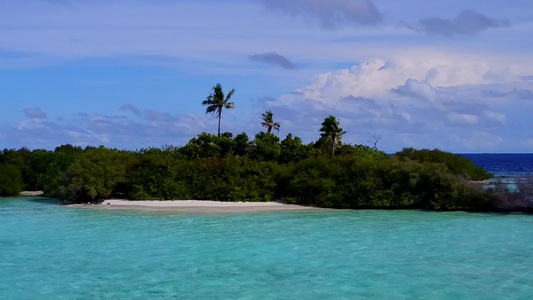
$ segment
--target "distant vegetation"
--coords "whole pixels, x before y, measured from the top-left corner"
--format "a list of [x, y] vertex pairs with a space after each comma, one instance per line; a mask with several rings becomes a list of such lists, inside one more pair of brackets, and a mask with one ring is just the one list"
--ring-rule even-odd
[[531, 186], [524, 183], [520, 185], [530, 189], [529, 193], [509, 191], [500, 186], [499, 190], [484, 189], [477, 181], [489, 179], [492, 175], [461, 156], [437, 150], [416, 150], [408, 147], [390, 157], [376, 148], [378, 137], [372, 148], [362, 145], [343, 144], [341, 140], [345, 132], [334, 115], [327, 117], [320, 128], [321, 136], [315, 143], [303, 144], [300, 138], [289, 134], [282, 140], [271, 131], [280, 129], [280, 124], [274, 121], [272, 111], [262, 114], [261, 124], [268, 131], [257, 133], [252, 141], [246, 134], [219, 133], [222, 108], [233, 108], [233, 103], [229, 102], [234, 90], [225, 95], [218, 84], [202, 104], [208, 106], [206, 112], [216, 114], [218, 121], [218, 135], [202, 133], [181, 147], [150, 148], [134, 151], [89, 147], [84, 149], [70, 145], [58, 146], [54, 151], [21, 149], [0, 151], [0, 195], [18, 195], [21, 190], [43, 190], [46, 196], [60, 198], [63, 204], [84, 203], [98, 203], [107, 198], [170, 200], [191, 199], [229, 201], [271, 201], [279, 199], [292, 203], [334, 208], [371, 209], [398, 209], [413, 208], [446, 211], [450, 210], [491, 211], [533, 210], [531, 199]]

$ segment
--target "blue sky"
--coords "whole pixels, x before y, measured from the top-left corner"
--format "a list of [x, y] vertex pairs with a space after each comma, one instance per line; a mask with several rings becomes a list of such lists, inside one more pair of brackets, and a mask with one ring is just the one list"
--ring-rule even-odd
[[389, 153], [405, 147], [436, 148], [456, 152], [531, 152], [533, 148], [533, 41], [533, 2], [528, 0], [500, 1], [447, 0], [443, 1], [401, 0], [183, 0], [26, 0], [28, 1], [0, 1], [0, 148], [53, 148], [61, 144], [102, 145], [124, 149], [133, 149], [170, 144], [182, 145], [200, 132], [216, 133], [216, 120], [199, 104], [219, 82], [225, 91], [235, 88], [235, 109], [223, 112], [222, 130], [253, 135], [261, 130], [259, 115], [270, 108], [281, 125], [280, 138], [291, 132], [309, 142], [318, 139], [321, 121], [330, 114], [337, 116], [346, 132], [343, 142], [371, 145], [372, 135], [382, 136], [378, 146]]

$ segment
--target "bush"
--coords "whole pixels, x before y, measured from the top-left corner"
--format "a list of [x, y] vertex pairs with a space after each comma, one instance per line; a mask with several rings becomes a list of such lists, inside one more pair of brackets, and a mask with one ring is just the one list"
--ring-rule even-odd
[[263, 161], [277, 161], [280, 155], [281, 151], [280, 141], [278, 137], [271, 133], [261, 132], [256, 135], [251, 148], [252, 149], [250, 154], [251, 158], [256, 160]]
[[35, 185], [35, 176], [33, 171], [31, 167], [32, 152], [26, 148], [22, 148], [18, 150], [10, 149], [5, 149], [2, 151], [0, 151], [0, 164], [9, 165], [13, 166], [18, 169], [21, 175], [22, 179], [22, 190], [36, 190]]
[[43, 150], [33, 150], [32, 155], [31, 168], [34, 173], [35, 179], [34, 190], [43, 190], [45, 196], [52, 197], [57, 197], [60, 195], [59, 190], [59, 186], [61, 182], [61, 175], [74, 161], [74, 155], [72, 152], [68, 152], [57, 150], [54, 152]]
[[19, 195], [22, 190], [23, 185], [22, 174], [20, 170], [15, 166], [10, 164], [0, 163], [0, 196], [15, 196]]
[[115, 195], [119, 195], [126, 192], [125, 188], [127, 180], [127, 171], [136, 162], [136, 157], [130, 152], [113, 150], [100, 147], [101, 148], [90, 149], [77, 156], [74, 161], [61, 176], [60, 196], [64, 204], [81, 203], [97, 203], [104, 199]]
[[225, 201], [272, 201], [275, 187], [274, 176], [276, 164], [272, 163], [251, 161], [246, 159], [221, 159], [215, 158], [196, 161], [175, 161], [171, 162], [154, 157], [144, 157], [143, 162], [135, 167], [130, 174], [128, 184], [131, 188], [130, 199], [176, 200], [195, 199]]
[[402, 208], [419, 208], [437, 210], [488, 210], [488, 201], [481, 191], [476, 191], [442, 165], [431, 163], [422, 163], [411, 161], [400, 161], [396, 159], [392, 159], [385, 161], [377, 161], [373, 159], [344, 157], [329, 159], [325, 158], [307, 159], [298, 164], [291, 165], [278, 176], [278, 196], [292, 203], [318, 206], [323, 207], [360, 209], [365, 208], [385, 209]]
[[427, 150], [429, 149], [416, 150], [412, 148], [404, 148], [403, 150], [393, 155], [403, 160], [412, 160], [424, 163], [439, 163], [443, 164], [454, 174], [465, 177], [466, 179], [475, 180], [485, 180], [493, 178], [493, 174], [486, 171], [482, 168], [475, 166], [473, 162], [470, 160], [457, 154], [454, 154], [438, 150]]

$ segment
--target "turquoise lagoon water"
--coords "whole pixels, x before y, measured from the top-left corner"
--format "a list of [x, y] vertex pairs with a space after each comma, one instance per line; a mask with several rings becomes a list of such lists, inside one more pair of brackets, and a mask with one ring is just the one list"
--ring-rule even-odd
[[157, 212], [121, 211], [77, 209], [56, 205], [54, 201], [0, 198], [0, 299], [533, 299], [533, 216], [514, 214], [437, 213], [414, 211], [329, 211], [203, 215], [165, 214]]

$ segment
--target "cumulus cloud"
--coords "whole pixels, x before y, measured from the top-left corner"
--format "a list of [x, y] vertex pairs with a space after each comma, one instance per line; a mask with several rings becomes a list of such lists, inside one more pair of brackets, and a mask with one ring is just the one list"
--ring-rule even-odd
[[288, 1], [284, 0], [262, 0], [262, 2], [267, 9], [274, 9], [292, 15], [306, 15], [315, 17], [321, 20], [324, 26], [328, 28], [334, 28], [340, 25], [359, 23], [357, 24], [375, 24], [381, 22], [381, 14], [371, 0], [292, 0]]
[[46, 113], [39, 108], [27, 108], [23, 110], [26, 116], [27, 117], [31, 119], [44, 119], [47, 117]]
[[296, 69], [297, 67], [295, 64], [285, 57], [275, 52], [268, 52], [270, 53], [265, 53], [261, 54], [251, 55], [250, 58], [253, 61], [265, 63], [281, 67], [285, 69]]
[[[324, 116], [332, 114], [339, 118], [347, 132], [345, 139], [349, 142], [361, 142], [360, 137], [377, 132], [385, 136], [389, 135], [398, 144], [407, 146], [438, 147], [445, 149], [485, 149], [482, 147], [504, 147], [498, 138], [507, 129], [507, 115], [524, 115], [523, 119], [528, 120], [525, 105], [533, 106], [526, 102], [505, 98], [495, 100], [484, 96], [489, 92], [496, 95], [511, 93], [515, 94], [513, 87], [520, 76], [509, 76], [497, 84], [493, 84], [485, 75], [489, 72], [500, 72], [493, 62], [469, 59], [443, 58], [439, 60], [426, 59], [378, 60], [367, 63], [361, 63], [350, 68], [324, 73], [318, 76], [310, 84], [278, 98], [268, 100], [268, 107], [273, 109], [280, 120], [290, 120], [283, 129], [294, 132], [305, 138], [314, 137]], [[530, 89], [533, 84], [523, 81], [520, 85], [522, 91]], [[485, 134], [485, 129], [489, 127], [499, 133], [493, 136]], [[478, 142], [477, 146], [473, 143], [469, 143], [468, 138]], [[520, 122], [513, 118], [513, 123]]]
[[408, 79], [405, 84], [396, 88], [391, 90], [393, 93], [397, 93], [399, 95], [407, 97], [411, 97], [420, 99], [433, 100], [436, 96], [437, 92], [430, 84], [412, 79]]
[[460, 13], [457, 17], [452, 20], [439, 18], [436, 17], [432, 18], [420, 19], [420, 25], [422, 30], [429, 34], [433, 34], [445, 36], [464, 35], [472, 35], [488, 29], [508, 26], [508, 21], [505, 21], [492, 19], [478, 12], [472, 10], [468, 10]]

